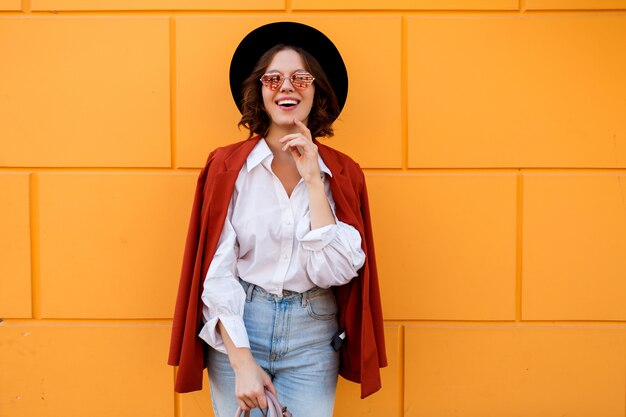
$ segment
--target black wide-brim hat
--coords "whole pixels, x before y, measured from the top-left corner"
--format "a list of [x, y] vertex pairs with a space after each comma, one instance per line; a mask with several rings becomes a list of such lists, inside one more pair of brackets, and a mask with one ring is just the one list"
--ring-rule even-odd
[[240, 111], [242, 110], [242, 85], [252, 72], [258, 61], [266, 51], [279, 44], [299, 47], [307, 51], [318, 61], [325, 73], [337, 97], [340, 111], [344, 107], [348, 90], [348, 81], [347, 70], [340, 53], [331, 40], [319, 30], [304, 24], [293, 22], [275, 22], [257, 28], [251, 32], [241, 41], [232, 58], [230, 68], [230, 85], [233, 98]]

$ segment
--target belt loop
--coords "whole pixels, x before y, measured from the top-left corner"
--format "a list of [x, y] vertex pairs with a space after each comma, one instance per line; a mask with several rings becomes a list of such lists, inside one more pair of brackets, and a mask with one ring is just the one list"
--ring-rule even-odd
[[308, 291], [306, 291], [301, 294], [301, 305], [302, 307], [306, 307], [308, 303]]
[[253, 293], [255, 286], [254, 284], [248, 283], [247, 282], [248, 286], [246, 292], [246, 302], [251, 302]]

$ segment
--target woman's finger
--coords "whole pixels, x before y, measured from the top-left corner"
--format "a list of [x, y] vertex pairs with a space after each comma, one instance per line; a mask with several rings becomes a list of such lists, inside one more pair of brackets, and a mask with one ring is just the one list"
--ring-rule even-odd
[[243, 400], [246, 406], [250, 409], [257, 407], [258, 404], [256, 398], [252, 397], [245, 397], [241, 400]]
[[308, 147], [312, 144], [303, 138], [297, 138], [288, 142], [283, 145], [282, 150], [286, 150], [289, 148], [295, 148], [293, 147], [304, 148]]
[[267, 409], [267, 401], [264, 393], [263, 393], [256, 398], [259, 409], [260, 408], [264, 410]]
[[294, 118], [294, 123], [298, 128], [302, 134], [303, 134], [310, 140], [312, 139], [310, 131], [306, 125], [296, 118]]
[[240, 410], [246, 411], [250, 410], [250, 408], [243, 400], [239, 399], [238, 401], [239, 407], [242, 409]]
[[273, 394], [273, 395], [277, 397], [277, 392], [270, 378], [268, 376], [264, 384], [266, 389]]
[[302, 138], [306, 139], [306, 135], [305, 137], [302, 133], [292, 133], [282, 137], [278, 140], [281, 144], [282, 143], [288, 142], [296, 138]]

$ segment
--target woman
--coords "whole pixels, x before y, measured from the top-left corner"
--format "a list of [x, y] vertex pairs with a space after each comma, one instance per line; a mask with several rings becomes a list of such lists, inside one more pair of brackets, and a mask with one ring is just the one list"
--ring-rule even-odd
[[208, 367], [215, 414], [220, 417], [233, 415], [237, 405], [246, 410], [266, 406], [264, 390], [275, 393], [296, 417], [332, 416], [338, 372], [346, 378], [361, 383], [363, 397], [380, 388], [379, 368], [386, 365], [380, 304], [365, 183], [361, 169], [350, 158], [313, 140], [318, 137], [332, 136], [332, 124], [343, 107], [347, 94], [347, 75], [340, 54], [328, 38], [312, 27], [292, 22], [280, 22], [259, 27], [243, 39], [231, 61], [231, 90], [242, 115], [240, 124], [250, 130], [249, 140], [212, 151], [197, 184], [174, 320], [169, 364], [179, 365], [176, 388], [180, 393], [201, 388], [202, 367]]

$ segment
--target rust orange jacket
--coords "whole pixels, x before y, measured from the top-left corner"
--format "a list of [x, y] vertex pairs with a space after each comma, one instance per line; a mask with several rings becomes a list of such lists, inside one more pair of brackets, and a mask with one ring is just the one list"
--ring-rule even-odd
[[[174, 316], [168, 364], [179, 366], [175, 386], [176, 392], [187, 392], [202, 389], [202, 371], [206, 367], [205, 350], [209, 347], [197, 336], [202, 326], [202, 304], [201, 297], [203, 282], [216, 249], [237, 177], [247, 157], [260, 138], [256, 137], [217, 149], [210, 154], [198, 179], [188, 232]], [[366, 256], [365, 264], [359, 271], [359, 275], [345, 285], [334, 288], [339, 310], [339, 325], [346, 333], [346, 338], [340, 352], [340, 375], [347, 379], [361, 384], [361, 398], [366, 397], [381, 388], [379, 368], [387, 365], [384, 341], [382, 313], [367, 194], [364, 176], [359, 166], [347, 156], [329, 147], [317, 142], [320, 155], [331, 171], [330, 184], [338, 219], [356, 228], [362, 236], [362, 246]]]

